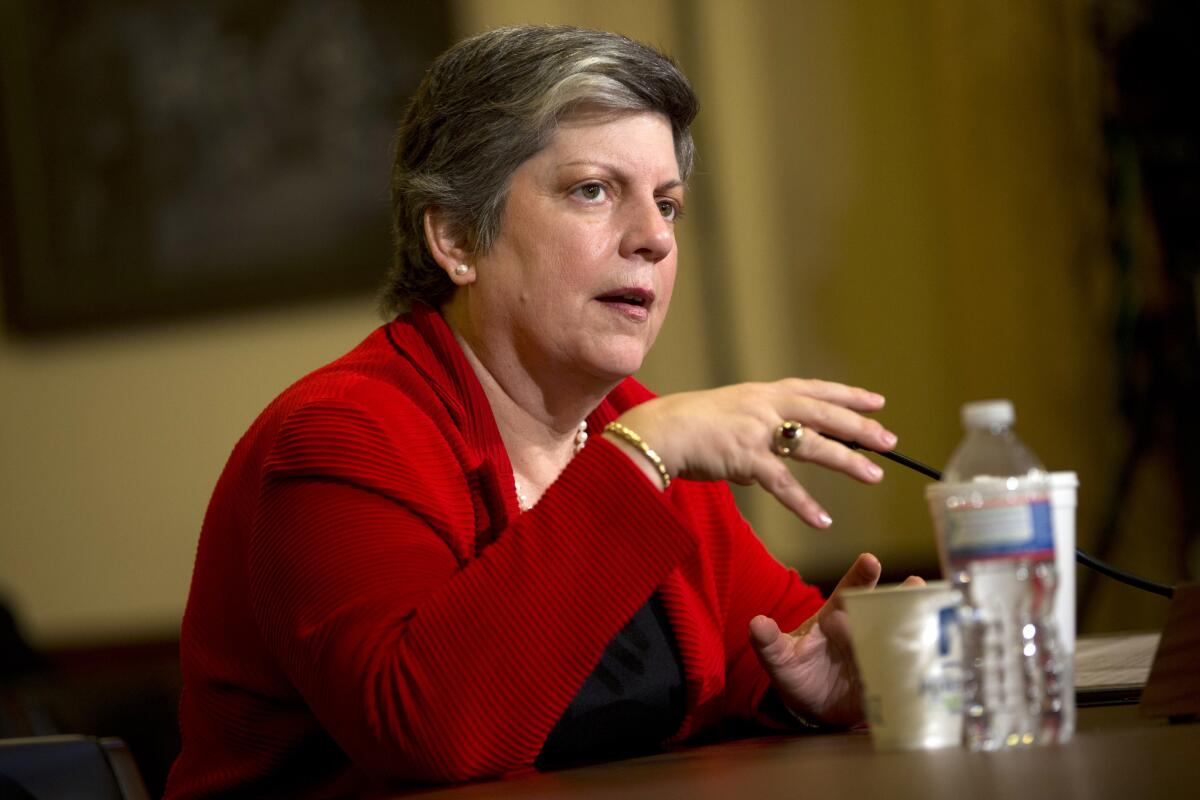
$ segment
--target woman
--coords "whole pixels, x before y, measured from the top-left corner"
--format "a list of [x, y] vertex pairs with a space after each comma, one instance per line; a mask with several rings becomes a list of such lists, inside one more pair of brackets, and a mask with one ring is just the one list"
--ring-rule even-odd
[[[397, 781], [453, 781], [615, 755], [681, 741], [734, 717], [773, 726], [849, 725], [860, 720], [859, 695], [841, 613], [769, 556], [738, 514], [723, 479], [759, 483], [813, 527], [828, 527], [830, 518], [787, 471], [784, 456], [822, 464], [869, 483], [880, 480], [879, 467], [821, 433], [884, 450], [896, 437], [859, 413], [880, 410], [884, 398], [861, 389], [797, 379], [656, 398], [632, 379], [665, 318], [677, 269], [674, 227], [683, 208], [696, 101], [684, 76], [659, 52], [612, 34], [564, 28], [523, 27], [493, 31], [458, 44], [433, 63], [400, 128], [392, 184], [397, 255], [386, 302], [398, 316], [341, 359], [299, 381], [269, 406], [234, 450], [205, 518], [183, 632], [182, 752], [169, 779], [168, 796], [344, 794]], [[862, 555], [840, 585], [874, 584], [880, 564]]]

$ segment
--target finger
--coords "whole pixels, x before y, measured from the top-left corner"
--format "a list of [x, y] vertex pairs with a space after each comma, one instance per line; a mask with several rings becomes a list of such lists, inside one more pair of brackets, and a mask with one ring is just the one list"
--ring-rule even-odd
[[811, 429], [806, 429], [801, 436], [799, 444], [789, 457], [795, 460], [809, 462], [834, 470], [842, 472], [862, 482], [871, 484], [880, 482], [884, 475], [883, 469], [865, 456], [852, 450], [841, 443], [830, 439]]
[[872, 412], [880, 410], [885, 406], [886, 398], [882, 395], [862, 388], [825, 380], [789, 378], [780, 382], [790, 393], [817, 398], [843, 407], [862, 412]]
[[829, 612], [817, 615], [817, 622], [823, 634], [830, 643], [848, 654], [853, 652], [848, 615], [840, 608], [832, 608]]
[[[821, 625], [827, 636], [845, 642], [849, 645], [849, 627], [844, 615], [838, 615], [830, 614], [821, 618]], [[910, 575], [900, 585], [906, 587], [915, 587], [924, 586], [926, 582], [920, 576]], [[873, 587], [877, 584], [878, 576], [869, 584]], [[873, 559], [869, 554], [864, 554]], [[834, 599], [831, 595], [830, 602]], [[841, 583], [837, 588], [841, 589]]]
[[754, 479], [786, 507], [812, 527], [820, 529], [828, 528], [832, 523], [832, 518], [798, 482], [782, 460], [770, 454], [765, 454], [753, 462], [752, 466]]
[[856, 442], [869, 449], [880, 451], [892, 450], [899, 438], [876, 420], [868, 418], [840, 405], [817, 398], [793, 395], [785, 395], [776, 406], [783, 419], [793, 419], [818, 432], [844, 440]]

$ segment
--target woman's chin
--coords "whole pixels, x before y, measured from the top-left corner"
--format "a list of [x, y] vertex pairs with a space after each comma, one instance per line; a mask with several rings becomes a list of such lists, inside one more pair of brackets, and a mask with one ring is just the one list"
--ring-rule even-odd
[[586, 360], [587, 372], [599, 380], [615, 384], [634, 374], [641, 368], [647, 349], [640, 345], [636, 347], [626, 347], [609, 349], [596, 353], [590, 353]]

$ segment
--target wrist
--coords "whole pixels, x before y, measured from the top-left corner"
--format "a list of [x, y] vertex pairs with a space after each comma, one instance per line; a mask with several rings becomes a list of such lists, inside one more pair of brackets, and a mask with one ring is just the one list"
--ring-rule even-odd
[[655, 450], [635, 431], [619, 422], [611, 422], [603, 431], [603, 437], [627, 455], [631, 460], [647, 477], [654, 485], [664, 490], [670, 485], [671, 477], [664, 463]]
[[774, 687], [769, 687], [765, 693], [759, 705], [759, 712], [775, 723], [785, 728], [817, 732], [835, 730], [836, 728], [790, 707]]

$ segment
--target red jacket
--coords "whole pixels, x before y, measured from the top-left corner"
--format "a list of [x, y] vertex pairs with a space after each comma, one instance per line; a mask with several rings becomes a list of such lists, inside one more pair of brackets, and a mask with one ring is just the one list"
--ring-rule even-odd
[[[674, 742], [730, 717], [753, 717], [769, 682], [748, 643], [748, 620], [769, 613], [788, 631], [817, 610], [821, 596], [771, 557], [737, 512], [726, 484], [676, 480], [664, 494], [617, 448], [595, 435], [529, 513], [518, 513], [511, 466], [485, 395], [449, 328], [435, 310], [420, 307], [376, 331], [346, 356], [295, 383], [265, 410], [232, 452], [205, 516], [181, 638], [183, 749], [168, 779], [167, 798], [243, 793], [256, 796], [321, 796], [396, 781], [454, 781], [526, 769], [615, 634], [657, 588], [678, 641], [685, 676], [686, 714]], [[652, 394], [630, 378], [613, 391], [587, 419], [593, 432]]]

